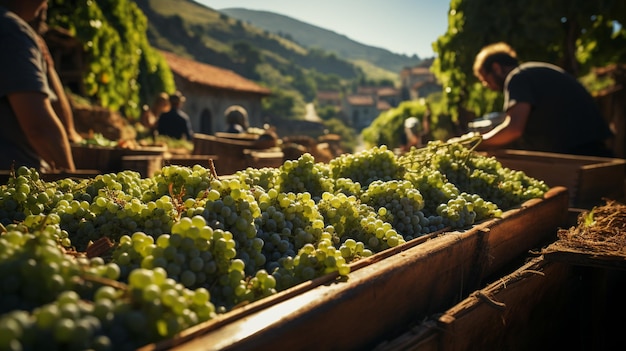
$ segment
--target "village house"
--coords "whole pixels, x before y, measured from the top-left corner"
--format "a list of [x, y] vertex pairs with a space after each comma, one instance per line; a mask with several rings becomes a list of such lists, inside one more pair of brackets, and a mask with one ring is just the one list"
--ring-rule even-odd
[[414, 100], [427, 97], [429, 94], [441, 91], [441, 86], [437, 81], [435, 76], [430, 70], [431, 60], [426, 60], [417, 66], [404, 68], [400, 73], [402, 97], [403, 100]]
[[318, 91], [316, 98], [317, 98], [317, 102], [319, 106], [329, 106], [340, 107], [342, 102], [342, 93], [335, 91]]
[[[243, 106], [248, 111], [250, 126], [261, 128], [265, 122], [261, 113], [261, 99], [270, 95], [270, 90], [229, 70], [202, 63], [164, 51], [160, 51], [172, 71], [177, 88], [187, 97], [183, 109], [190, 117], [194, 131], [206, 134], [210, 134], [226, 130], [226, 123], [223, 117], [224, 111], [230, 106], [235, 104]], [[82, 95], [86, 94], [82, 78], [85, 65], [84, 54], [80, 41], [63, 28], [50, 28], [44, 36], [48, 44], [58, 72], [64, 84], [76, 93]], [[94, 126], [84, 125], [84, 118], [86, 123], [94, 123], [92, 114], [83, 118], [84, 110], [74, 110], [79, 128], [88, 129]], [[111, 132], [110, 137], [120, 137]]]
[[402, 100], [401, 97], [400, 90], [392, 87], [384, 87], [377, 89], [377, 94], [379, 101], [383, 101], [387, 103], [391, 107], [397, 107]]
[[270, 90], [229, 70], [206, 64], [176, 55], [170, 52], [160, 51], [173, 73], [176, 86], [185, 96], [186, 101], [182, 108], [190, 117], [194, 131], [205, 134], [211, 134], [227, 130], [224, 112], [230, 105], [240, 105], [248, 111], [250, 126], [261, 128], [265, 122], [262, 116], [261, 109], [262, 98], [270, 96]]
[[323, 106], [336, 106], [340, 111], [345, 124], [354, 128], [359, 131], [370, 125], [375, 118], [382, 112], [394, 107], [397, 107], [401, 101], [401, 95], [398, 89], [391, 87], [359, 87], [354, 94], [343, 95], [343, 93], [330, 91], [322, 91], [318, 92], [317, 97], [318, 105]]
[[342, 109], [342, 113], [344, 117], [344, 122], [358, 131], [368, 127], [381, 112], [389, 109], [392, 107], [386, 101], [377, 99], [379, 98], [375, 95], [367, 94], [352, 94], [354, 95], [349, 95], [343, 100]]

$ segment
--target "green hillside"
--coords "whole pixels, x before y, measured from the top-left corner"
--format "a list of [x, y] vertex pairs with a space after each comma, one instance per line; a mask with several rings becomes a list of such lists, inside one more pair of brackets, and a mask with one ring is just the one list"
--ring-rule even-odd
[[[333, 53], [316, 48], [307, 48], [285, 37], [267, 31], [243, 21], [231, 17], [191, 0], [135, 0], [149, 21], [147, 35], [151, 45], [157, 48], [174, 52], [178, 54], [198, 61], [232, 70], [243, 76], [270, 88], [274, 93], [268, 101], [269, 105], [280, 106], [282, 110], [274, 112], [293, 117], [303, 116], [305, 103], [315, 101], [317, 90], [344, 90], [354, 86], [353, 81], [398, 81], [398, 72], [391, 72], [368, 61], [352, 62]], [[291, 106], [290, 111], [284, 111], [286, 104]], [[271, 106], [266, 107], [271, 110], [265, 112], [272, 115]]]
[[313, 70], [322, 74], [333, 74], [345, 79], [354, 79], [363, 74], [359, 67], [335, 55], [319, 50], [310, 50], [289, 40], [233, 18], [190, 0], [136, 0], [148, 19], [149, 25], [148, 37], [153, 45], [159, 48], [172, 51], [185, 56], [190, 56], [199, 61], [234, 70], [250, 79], [261, 80], [255, 68], [258, 64], [265, 63], [273, 65], [284, 75], [292, 75], [299, 70]]
[[367, 62], [372, 65], [397, 74], [404, 67], [417, 65], [421, 60], [418, 56], [411, 57], [393, 53], [385, 49], [364, 45], [338, 33], [299, 21], [290, 17], [274, 13], [240, 8], [220, 9], [221, 12], [265, 30], [291, 39], [306, 47], [315, 48], [334, 53], [339, 57], [346, 60]]

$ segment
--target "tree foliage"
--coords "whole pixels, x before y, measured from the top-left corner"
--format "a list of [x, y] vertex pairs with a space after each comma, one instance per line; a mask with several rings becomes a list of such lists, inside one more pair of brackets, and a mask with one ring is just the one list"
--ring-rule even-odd
[[364, 142], [370, 146], [386, 145], [390, 148], [394, 148], [400, 146], [401, 142], [401, 137], [404, 133], [404, 120], [410, 117], [416, 117], [422, 121], [427, 111], [427, 105], [425, 100], [421, 99], [401, 102], [398, 107], [382, 112], [370, 125], [361, 132]]
[[626, 2], [622, 0], [515, 0], [503, 2], [495, 2], [487, 0], [451, 0], [448, 18], [448, 29], [433, 45], [436, 56], [432, 69], [442, 84], [447, 105], [455, 119], [466, 109], [477, 115], [501, 109], [502, 94], [486, 91], [472, 74], [472, 67], [475, 56], [484, 45], [500, 41], [508, 42], [517, 52], [521, 61], [543, 61], [556, 64], [576, 76], [580, 76], [596, 66], [604, 66], [611, 63], [622, 62], [626, 59], [626, 29], [621, 25], [626, 24]]
[[304, 117], [306, 113], [305, 104], [300, 94], [293, 90], [285, 90], [277, 89], [272, 91], [272, 99], [264, 99], [262, 103], [262, 110], [264, 115], [268, 117], [288, 119], [294, 119], [294, 116], [300, 116]]
[[345, 125], [345, 124], [341, 119], [333, 117], [327, 120], [324, 120], [323, 123], [326, 128], [330, 133], [339, 135], [341, 138], [341, 146], [345, 152], [354, 152], [358, 143], [356, 130]]
[[150, 46], [146, 35], [147, 27], [146, 17], [133, 1], [125, 0], [49, 0], [48, 24], [68, 29], [82, 44], [86, 57], [86, 69], [83, 74], [83, 82], [87, 95], [94, 103], [120, 112], [127, 117], [136, 118], [140, 112], [140, 106], [144, 103], [150, 103], [159, 91], [173, 92], [175, 88], [172, 73], [160, 54]]

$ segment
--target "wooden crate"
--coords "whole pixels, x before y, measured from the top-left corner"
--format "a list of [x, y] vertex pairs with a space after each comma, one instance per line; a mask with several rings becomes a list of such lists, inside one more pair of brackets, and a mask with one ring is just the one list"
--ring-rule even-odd
[[271, 151], [255, 150], [246, 149], [244, 152], [244, 156], [249, 167], [260, 169], [265, 167], [276, 168], [280, 167], [284, 161], [284, 153], [279, 150], [275, 151]]
[[[576, 277], [571, 266], [560, 264], [551, 264], [538, 257], [512, 273], [473, 293], [468, 298], [444, 313], [438, 320], [437, 326], [441, 333], [440, 350], [467, 350], [478, 349], [523, 350], [533, 349], [541, 341], [542, 347], [557, 346], [567, 347], [564, 340], [552, 340], [553, 335], [559, 338], [563, 333], [563, 321], [556, 316], [567, 317], [563, 314], [571, 303], [573, 288], [576, 284]], [[489, 326], [487, 330], [476, 326]]]
[[550, 187], [563, 186], [569, 189], [570, 195], [570, 205], [574, 207], [588, 208], [603, 203], [603, 197], [619, 200], [624, 199], [624, 189], [626, 161], [625, 159], [570, 155], [518, 150], [499, 150], [488, 153], [501, 162], [503, 166], [516, 170], [520, 170], [530, 176], [545, 181]]
[[568, 224], [569, 215], [568, 211], [569, 193], [565, 187], [553, 187], [543, 199], [533, 199], [524, 203], [521, 207], [504, 212], [502, 218], [496, 219], [475, 225], [476, 229], [484, 232], [485, 243], [484, 253], [478, 263], [482, 268], [481, 278], [490, 277], [497, 274], [508, 265], [518, 265], [512, 258], [516, 257], [525, 257], [529, 249], [544, 246], [556, 240], [557, 229]]
[[125, 170], [131, 170], [140, 173], [142, 178], [148, 178], [153, 176], [156, 172], [161, 170], [163, 165], [163, 157], [160, 155], [126, 155], [121, 157], [121, 168]]
[[538, 256], [521, 265], [514, 271], [495, 280], [484, 288], [477, 290], [461, 302], [442, 313], [435, 314], [429, 319], [412, 326], [395, 338], [380, 343], [372, 350], [377, 351], [405, 350], [426, 351], [507, 350], [512, 351], [539, 350], [622, 350], [626, 348], [626, 342], [622, 335], [626, 323], [621, 317], [626, 311], [626, 302], [623, 298], [623, 292], [626, 287], [626, 271], [573, 265], [546, 260], [544, 256]]
[[92, 178], [100, 174], [100, 170], [84, 169], [77, 169], [77, 170], [70, 172], [65, 171], [48, 173], [41, 173], [40, 178], [45, 181], [50, 182], [59, 180], [67, 178], [76, 179], [85, 179]]
[[230, 139], [241, 140], [254, 141], [258, 140], [260, 135], [259, 134], [243, 133], [236, 133], [220, 132], [216, 132], [215, 131], [214, 136], [222, 138], [226, 138]]
[[189, 329], [174, 338], [161, 343], [146, 346], [141, 350], [321, 350], [369, 349], [385, 335], [393, 334], [421, 316], [425, 317], [453, 306], [481, 286], [481, 281], [491, 272], [516, 259], [519, 255], [551, 239], [567, 214], [567, 188], [555, 187], [541, 200], [528, 202], [516, 210], [507, 211], [503, 218], [490, 220], [466, 230], [433, 234], [418, 238], [398, 247], [374, 255], [353, 265], [347, 280], [337, 280], [335, 275], [328, 275], [292, 288], [270, 297], [233, 310], [215, 319]]
[[218, 160], [218, 155], [170, 155], [163, 158], [163, 166], [172, 165], [177, 165], [181, 166], [192, 167], [195, 165], [199, 165], [205, 168], [209, 168], [212, 161], [214, 162]]
[[195, 132], [193, 140], [194, 145], [193, 150], [193, 155], [200, 155], [213, 154], [218, 156], [218, 160], [214, 162], [217, 175], [225, 175], [232, 174], [240, 170], [247, 168], [247, 163], [244, 157], [244, 150], [254, 148], [254, 141], [250, 140], [237, 140], [196, 133]]
[[[62, 179], [68, 178], [77, 179], [81, 179], [92, 178], [100, 174], [100, 170], [82, 169], [77, 169], [76, 171], [70, 172], [65, 171], [59, 172], [41, 173], [39, 178], [47, 182], [51, 182]], [[7, 184], [8, 180], [13, 176], [10, 170], [0, 170], [0, 184]]]
[[540, 256], [532, 259], [513, 272], [501, 277], [485, 287], [475, 291], [459, 303], [427, 320], [413, 326], [395, 338], [381, 343], [374, 348], [375, 351], [407, 350], [422, 351], [506, 350], [559, 349], [568, 349], [568, 340], [564, 340], [563, 335], [578, 328], [573, 321], [578, 310], [570, 308], [578, 297], [574, 292], [578, 291], [578, 278], [573, 267], [563, 264], [549, 263]]
[[[195, 133], [193, 140], [193, 155], [204, 155], [208, 154], [217, 155], [218, 159], [214, 162], [216, 171], [218, 175], [229, 175], [245, 169], [249, 167], [253, 167], [257, 168], [266, 164], [276, 166], [278, 154], [275, 149], [259, 149], [259, 145], [256, 140], [234, 139], [203, 134]], [[253, 154], [251, 150], [254, 150], [254, 156]], [[271, 155], [267, 153], [273, 152]]]
[[124, 164], [122, 158], [128, 156], [160, 156], [165, 152], [165, 148], [157, 146], [151, 147], [143, 147], [135, 149], [110, 147], [90, 145], [72, 145], [71, 148], [75, 163], [76, 169], [93, 169], [98, 170], [102, 173], [119, 172], [125, 170]]
[[112, 147], [108, 147], [91, 145], [82, 145], [72, 144], [71, 149], [75, 165], [77, 169], [93, 169], [98, 170], [104, 173], [112, 172], [118, 159], [121, 161], [121, 155], [119, 151]]

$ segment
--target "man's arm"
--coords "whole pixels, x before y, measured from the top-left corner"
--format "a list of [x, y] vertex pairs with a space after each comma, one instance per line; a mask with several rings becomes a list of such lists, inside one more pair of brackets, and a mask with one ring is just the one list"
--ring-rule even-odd
[[506, 117], [504, 121], [493, 129], [483, 135], [483, 140], [479, 146], [481, 149], [496, 148], [506, 145], [520, 138], [523, 134], [531, 109], [531, 105], [527, 103], [517, 103], [506, 111]]
[[29, 142], [37, 153], [39, 155], [55, 169], [64, 169], [70, 171], [74, 171], [75, 167], [68, 138], [63, 125], [53, 109], [47, 96], [39, 92], [20, 92], [8, 94], [8, 99]]
[[78, 133], [75, 128], [73, 112], [67, 96], [63, 88], [62, 83], [54, 67], [48, 67], [48, 77], [51, 88], [57, 96], [58, 100], [53, 103], [53, 107], [66, 129], [69, 141], [76, 143], [80, 142], [84, 139]]

